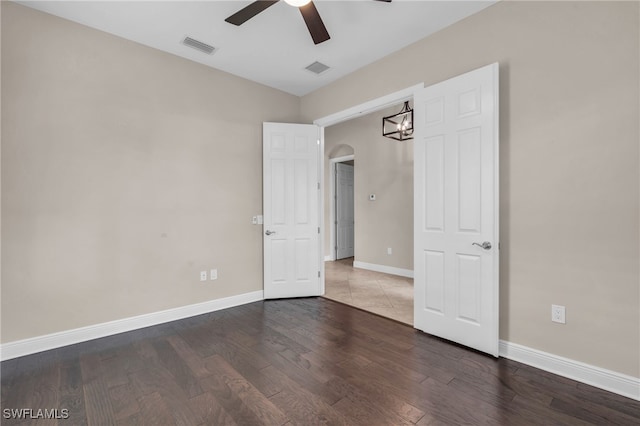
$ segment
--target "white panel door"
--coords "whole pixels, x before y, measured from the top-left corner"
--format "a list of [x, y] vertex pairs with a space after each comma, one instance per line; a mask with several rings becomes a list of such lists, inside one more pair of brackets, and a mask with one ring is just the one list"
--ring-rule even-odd
[[498, 356], [498, 303], [499, 299], [498, 270], [498, 64], [493, 64], [423, 89], [414, 99], [415, 154], [414, 177], [414, 326], [428, 333]]
[[264, 298], [303, 297], [321, 295], [320, 265], [319, 184], [319, 139], [320, 131], [319, 126], [281, 123], [263, 123], [263, 173], [264, 255]]
[[354, 256], [354, 166], [341, 163], [336, 163], [336, 220], [337, 238], [336, 259], [342, 259]]

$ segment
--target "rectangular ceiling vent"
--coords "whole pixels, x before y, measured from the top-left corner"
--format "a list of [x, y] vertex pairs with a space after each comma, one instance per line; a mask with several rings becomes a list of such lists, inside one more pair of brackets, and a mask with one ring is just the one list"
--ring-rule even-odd
[[188, 46], [205, 53], [207, 54], [211, 54], [215, 51], [214, 47], [207, 44], [194, 39], [190, 37], [185, 37], [184, 41], [183, 39], [183, 44]]
[[330, 67], [317, 61], [315, 61], [315, 62], [307, 66], [305, 69], [318, 75], [323, 73], [329, 69]]

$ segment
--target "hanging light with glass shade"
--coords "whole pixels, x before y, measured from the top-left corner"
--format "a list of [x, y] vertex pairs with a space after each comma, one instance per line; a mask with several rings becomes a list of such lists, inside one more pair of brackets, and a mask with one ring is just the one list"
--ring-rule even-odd
[[383, 136], [400, 141], [413, 139], [413, 111], [409, 106], [409, 102], [405, 101], [403, 108], [399, 113], [390, 116], [384, 117], [382, 122], [383, 130]]

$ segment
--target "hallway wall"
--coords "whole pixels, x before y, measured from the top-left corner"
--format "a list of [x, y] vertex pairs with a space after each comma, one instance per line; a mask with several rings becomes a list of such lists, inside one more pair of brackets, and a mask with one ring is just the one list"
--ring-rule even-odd
[[[413, 269], [413, 141], [400, 142], [382, 136], [381, 129], [382, 117], [397, 113], [403, 105], [399, 105], [325, 128], [325, 206], [329, 206], [329, 159], [338, 156], [344, 151], [335, 151], [341, 146], [352, 147], [355, 157], [354, 194], [355, 224], [355, 261], [410, 270]], [[329, 238], [329, 218], [328, 209], [325, 218], [325, 255], [330, 255]], [[369, 201], [369, 194], [376, 194], [376, 201]], [[387, 255], [387, 248], [392, 248], [392, 255]]]

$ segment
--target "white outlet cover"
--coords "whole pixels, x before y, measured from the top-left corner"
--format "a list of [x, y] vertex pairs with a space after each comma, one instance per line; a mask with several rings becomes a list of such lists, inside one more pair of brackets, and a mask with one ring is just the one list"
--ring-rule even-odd
[[212, 280], [216, 280], [218, 278], [218, 274], [217, 269], [211, 269], [210, 272], [210, 279]]
[[201, 271], [200, 274], [200, 281], [206, 281], [207, 279], [207, 271]]
[[552, 305], [552, 321], [555, 322], [565, 324], [566, 322], [566, 315], [565, 306], [557, 305]]
[[376, 194], [370, 194], [369, 196], [369, 200], [371, 201], [375, 201], [376, 199]]

